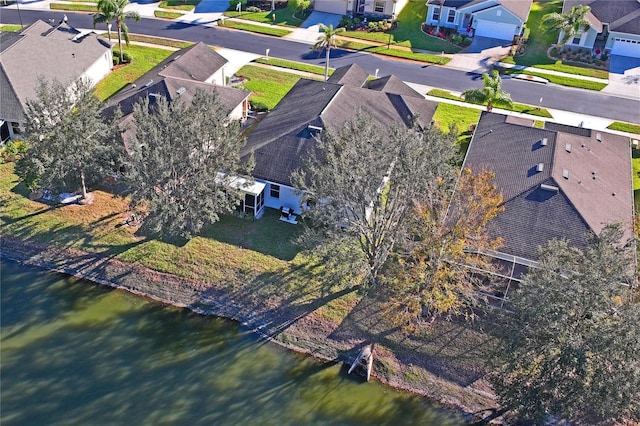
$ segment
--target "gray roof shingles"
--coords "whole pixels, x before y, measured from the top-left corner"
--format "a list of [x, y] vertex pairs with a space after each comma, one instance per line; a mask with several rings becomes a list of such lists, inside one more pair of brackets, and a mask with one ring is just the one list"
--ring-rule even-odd
[[591, 8], [590, 14], [597, 19], [594, 26], [598, 32], [602, 31], [602, 23], [609, 24], [609, 31], [613, 31], [634, 34], [640, 34], [640, 3], [636, 0], [564, 0], [562, 12], [565, 12], [578, 5], [585, 5]]
[[96, 34], [91, 33], [82, 37], [78, 37], [79, 32], [63, 22], [54, 28], [43, 21], [37, 21], [21, 32], [19, 38], [13, 38], [11, 44], [7, 47], [3, 47], [1, 59], [3, 76], [0, 80], [0, 86], [3, 96], [3, 105], [5, 95], [12, 97], [10, 87], [16, 97], [2, 107], [2, 118], [16, 117], [22, 117], [24, 113], [23, 109], [27, 101], [35, 97], [39, 79], [44, 78], [54, 78], [63, 84], [68, 84], [78, 78], [92, 65], [96, 62], [112, 48]]
[[[308, 151], [316, 145], [309, 125], [337, 131], [347, 120], [355, 118], [358, 111], [371, 115], [376, 122], [385, 125], [396, 123], [410, 124], [412, 116], [418, 115], [420, 125], [429, 125], [438, 104], [415, 96], [416, 92], [409, 88], [400, 91], [394, 83], [394, 91], [407, 92], [411, 95], [384, 92], [380, 90], [374, 90], [356, 85], [342, 85], [331, 81], [323, 82], [315, 80], [301, 79], [280, 102], [256, 127], [250, 135], [241, 154], [246, 159], [252, 152], [257, 163], [253, 172], [254, 177], [286, 185], [291, 185], [290, 176], [293, 171], [302, 166], [302, 160]], [[335, 72], [344, 77], [344, 70], [340, 68]], [[335, 79], [340, 81], [342, 77]]]
[[131, 85], [125, 88], [109, 99], [109, 106], [105, 114], [110, 116], [118, 105], [125, 117], [133, 112], [133, 107], [138, 101], [147, 97], [151, 94], [158, 94], [171, 101], [179, 97], [186, 102], [190, 101], [197, 90], [215, 91], [223, 104], [227, 107], [229, 112], [250, 95], [249, 91], [206, 83], [205, 81], [221, 68], [228, 61], [220, 55], [201, 42], [176, 52], [175, 52]]
[[[594, 131], [587, 135], [582, 130], [553, 126], [555, 130], [543, 129], [517, 124], [498, 114], [483, 113], [476, 129], [465, 160], [465, 166], [477, 171], [484, 169], [493, 170], [496, 176], [495, 183], [503, 194], [505, 210], [490, 224], [491, 232], [503, 238], [505, 243], [501, 251], [524, 258], [535, 259], [537, 247], [554, 238], [565, 238], [578, 246], [584, 245], [587, 232], [599, 233], [605, 224], [621, 220], [626, 226], [626, 236], [630, 236], [633, 201], [630, 179], [631, 175], [629, 139], [624, 137], [600, 132], [601, 143], [596, 140], [598, 136]], [[542, 172], [535, 169], [538, 163], [544, 163]], [[592, 179], [592, 173], [595, 169], [598, 178]], [[543, 189], [542, 184], [556, 190]], [[544, 138], [548, 139], [545, 146], [541, 143]]]

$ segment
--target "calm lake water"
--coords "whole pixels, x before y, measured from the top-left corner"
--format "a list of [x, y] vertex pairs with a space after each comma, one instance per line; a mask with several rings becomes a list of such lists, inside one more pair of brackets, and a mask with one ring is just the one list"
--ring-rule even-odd
[[9, 262], [1, 261], [0, 392], [0, 421], [1, 425], [141, 425], [182, 424], [229, 425], [385, 424], [446, 425], [462, 424], [461, 419], [446, 411], [434, 408], [419, 397], [393, 390], [376, 382], [367, 383], [347, 375], [342, 365], [320, 362], [264, 342], [235, 322], [199, 315], [76, 279]]

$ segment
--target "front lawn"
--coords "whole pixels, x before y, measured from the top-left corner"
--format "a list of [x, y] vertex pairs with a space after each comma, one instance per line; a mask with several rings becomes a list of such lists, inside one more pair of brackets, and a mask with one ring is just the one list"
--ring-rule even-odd
[[471, 125], [476, 125], [482, 112], [478, 109], [465, 107], [447, 103], [440, 103], [437, 108], [433, 118], [435, 125], [446, 134], [452, 130], [456, 131], [458, 135], [456, 142], [461, 156], [460, 161], [462, 162], [472, 138], [472, 132], [469, 130]]
[[248, 80], [242, 84], [243, 88], [252, 92], [250, 100], [253, 109], [262, 110], [272, 110], [301, 77], [298, 75], [286, 72], [268, 69], [251, 65], [246, 65], [236, 72], [236, 76], [243, 77]]
[[461, 50], [459, 47], [444, 40], [424, 34], [421, 30], [421, 26], [425, 19], [427, 8], [424, 1], [410, 0], [400, 13], [397, 21], [398, 25], [396, 29], [382, 32], [347, 31], [341, 34], [343, 36], [376, 42], [385, 44], [389, 44], [434, 52], [456, 53]]
[[15, 25], [8, 24], [4, 25], [0, 25], [0, 32], [14, 32], [19, 31], [23, 28], [19, 25]]
[[190, 11], [194, 10], [197, 5], [201, 0], [164, 0], [159, 3], [158, 7], [165, 9], [173, 9], [177, 10]]
[[50, 3], [50, 9], [57, 10], [75, 11], [82, 12], [97, 12], [97, 6], [93, 4], [85, 4], [63, 3]]
[[184, 15], [184, 13], [171, 11], [161, 10], [155, 10], [154, 12], [154, 16], [159, 18], [168, 19], [175, 19], [180, 17]]
[[516, 64], [528, 66], [538, 66], [543, 64], [554, 65], [555, 61], [547, 56], [547, 51], [553, 44], [557, 42], [559, 33], [556, 31], [548, 31], [540, 29], [540, 24], [544, 15], [551, 13], [560, 13], [562, 9], [563, 0], [540, 0], [533, 3], [528, 20], [526, 24], [530, 31], [530, 35], [525, 54], [514, 58]]
[[244, 22], [240, 22], [226, 19], [223, 24], [219, 22], [219, 27], [233, 28], [234, 29], [248, 31], [255, 33], [263, 34], [273, 36], [282, 37], [287, 35], [291, 33], [291, 31], [274, 26], [266, 26], [250, 24]]
[[[310, 14], [310, 10], [304, 13], [306, 14], [302, 14], [292, 5], [286, 8], [273, 11], [249, 12], [244, 12], [228, 11], [224, 14], [229, 17], [233, 17], [264, 23], [274, 24], [280, 26], [299, 27]], [[275, 20], [272, 18], [275, 13]]]
[[640, 125], [622, 122], [618, 122], [616, 121], [611, 124], [607, 127], [608, 129], [620, 131], [635, 134], [640, 135]]
[[[256, 58], [253, 62], [266, 65], [299, 71], [306, 72], [319, 75], [324, 76], [325, 67], [321, 66], [277, 58], [270, 57], [269, 59], [263, 58]], [[333, 74], [334, 69], [330, 67], [329, 71], [329, 75]]]
[[126, 65], [113, 70], [107, 77], [102, 80], [95, 86], [94, 91], [100, 100], [105, 100], [113, 95], [126, 86], [132, 83], [159, 63], [173, 53], [171, 50], [133, 45], [128, 46], [130, 47], [123, 46], [123, 52], [129, 53], [132, 58], [132, 62]]
[[[544, 108], [537, 109], [537, 107], [525, 104], [516, 103], [514, 102], [511, 106], [504, 104], [495, 103], [493, 107], [520, 113], [543, 117], [548, 118], [552, 118], [552, 115]], [[456, 96], [445, 90], [439, 89], [433, 89], [427, 93], [428, 95], [463, 102], [467, 102], [462, 98]], [[481, 105], [487, 105], [485, 103]]]

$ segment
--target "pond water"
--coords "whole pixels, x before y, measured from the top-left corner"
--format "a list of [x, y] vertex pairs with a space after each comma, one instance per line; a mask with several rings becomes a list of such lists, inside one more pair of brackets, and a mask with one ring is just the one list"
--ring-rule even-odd
[[454, 414], [430, 404], [420, 397], [394, 390], [375, 381], [368, 383], [348, 375], [341, 364], [322, 363], [263, 341], [237, 323], [220, 318], [200, 316], [185, 310], [167, 306], [124, 292], [3, 260], [1, 264], [0, 391], [0, 424], [5, 425], [100, 425], [186, 424], [229, 425], [385, 424], [452, 425], [464, 423]]

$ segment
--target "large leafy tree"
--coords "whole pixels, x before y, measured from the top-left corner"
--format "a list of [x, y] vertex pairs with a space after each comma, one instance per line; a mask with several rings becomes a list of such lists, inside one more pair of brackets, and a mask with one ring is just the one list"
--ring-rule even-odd
[[[127, 45], [129, 45], [129, 30], [125, 20], [128, 19], [134, 19], [137, 23], [140, 19], [139, 13], [134, 11], [125, 11], [126, 6], [129, 4], [129, 0], [99, 0], [97, 4], [97, 12], [93, 17], [93, 23], [94, 27], [99, 23], [105, 23], [109, 26], [110, 22], [115, 22], [118, 35], [118, 41], [120, 57], [122, 59], [123, 55], [122, 50], [122, 38], [124, 38]], [[109, 41], [110, 39], [110, 30], [109, 32]]]
[[[326, 132], [317, 142], [317, 150], [312, 151], [303, 171], [294, 172], [293, 180], [296, 186], [306, 191], [306, 195], [318, 201], [308, 214], [323, 233], [324, 241], [356, 242], [361, 260], [371, 285], [378, 285], [377, 275], [396, 243], [403, 237], [409, 223], [408, 218], [413, 212], [414, 202], [430, 197], [433, 189], [451, 190], [455, 179], [455, 151], [451, 140], [435, 130], [397, 125], [389, 127], [379, 126], [368, 114], [358, 113], [356, 119], [346, 122], [342, 128]], [[353, 267], [355, 273], [358, 263], [354, 262]]]
[[562, 14], [556, 13], [551, 13], [543, 16], [541, 23], [541, 27], [545, 29], [561, 32], [561, 37], [559, 41], [559, 45], [563, 45], [573, 38], [582, 28], [588, 28], [591, 24], [584, 18], [590, 12], [590, 7], [585, 5], [578, 5], [573, 7], [568, 11]]
[[240, 200], [242, 193], [230, 185], [231, 180], [250, 171], [250, 164], [241, 165], [238, 152], [244, 143], [238, 123], [230, 121], [225, 114], [226, 109], [221, 103], [215, 92], [197, 91], [189, 105], [178, 100], [170, 104], [160, 96], [152, 103], [147, 99], [134, 107], [134, 128], [128, 130], [136, 135], [127, 140], [129, 155], [126, 177], [131, 188], [131, 201], [134, 208], [143, 206], [147, 213], [142, 225], [150, 231], [164, 237], [181, 237], [188, 238], [199, 232], [204, 225], [216, 222], [220, 213], [230, 213]]
[[313, 51], [320, 51], [324, 50], [326, 55], [325, 60], [325, 76], [324, 74], [325, 81], [328, 80], [328, 75], [330, 55], [331, 48], [336, 46], [335, 37], [346, 30], [343, 28], [335, 28], [331, 25], [327, 26], [323, 24], [320, 24], [320, 30], [322, 33], [313, 47]]
[[497, 249], [501, 242], [500, 238], [493, 238], [487, 231], [487, 225], [502, 209], [502, 197], [493, 182], [494, 174], [487, 170], [474, 175], [470, 169], [463, 169], [453, 192], [441, 182], [436, 181], [428, 196], [416, 205], [414, 213], [410, 217], [411, 228], [407, 240], [396, 253], [397, 263], [391, 268], [392, 272], [389, 276], [390, 302], [394, 321], [414, 329], [425, 323], [424, 320], [446, 315], [473, 315], [473, 309], [483, 298], [483, 290], [487, 291], [484, 274], [478, 271], [492, 271], [490, 258], [486, 254]]
[[84, 198], [87, 194], [87, 187], [98, 183], [110, 172], [116, 169], [121, 146], [117, 124], [118, 114], [110, 121], [104, 121], [101, 115], [102, 105], [98, 98], [92, 93], [90, 85], [87, 81], [79, 81], [68, 87], [56, 81], [47, 82], [42, 80], [36, 90], [36, 98], [26, 102], [26, 138], [28, 149], [25, 155], [17, 164], [16, 173], [23, 178], [31, 189], [43, 188], [51, 191], [53, 195], [81, 188]]
[[462, 95], [466, 101], [474, 103], [487, 103], [487, 111], [491, 111], [496, 103], [511, 105], [513, 103], [509, 94], [502, 90], [502, 81], [498, 71], [494, 71], [490, 74], [486, 73], [482, 75], [483, 83], [483, 87], [470, 89], [463, 92]]
[[640, 420], [640, 322], [640, 308], [630, 246], [621, 244], [622, 233], [620, 226], [608, 226], [583, 249], [572, 248], [566, 241], [553, 241], [541, 250], [538, 268], [533, 269], [527, 274], [518, 291], [511, 296], [513, 314], [505, 314], [505, 324], [501, 331], [503, 345], [497, 353], [500, 364], [498, 373], [494, 379], [494, 387], [504, 408], [513, 410], [528, 423], [542, 424], [551, 417], [568, 419], [587, 424], [624, 417]]

